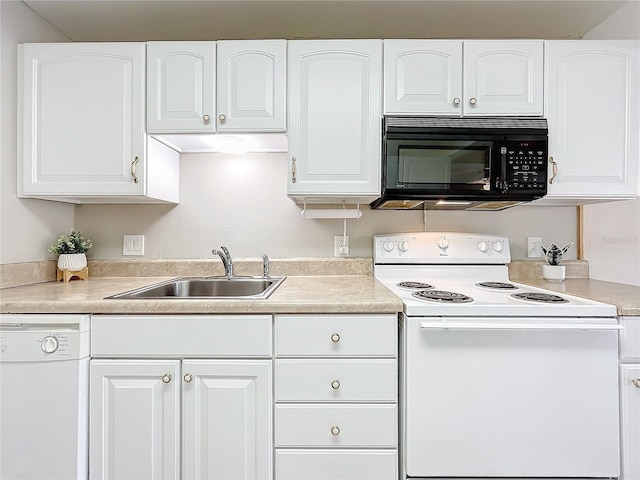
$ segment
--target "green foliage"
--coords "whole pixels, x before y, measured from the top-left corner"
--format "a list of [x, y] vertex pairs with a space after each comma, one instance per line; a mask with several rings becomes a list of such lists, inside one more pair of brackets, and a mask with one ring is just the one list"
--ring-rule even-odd
[[84, 238], [81, 232], [71, 229], [69, 233], [65, 234], [58, 238], [57, 243], [49, 248], [49, 252], [57, 254], [64, 254], [87, 253], [93, 246], [92, 240]]

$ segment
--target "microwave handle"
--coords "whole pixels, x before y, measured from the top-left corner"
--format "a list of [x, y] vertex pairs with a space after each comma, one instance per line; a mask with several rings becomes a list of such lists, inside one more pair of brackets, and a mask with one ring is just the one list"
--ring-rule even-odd
[[496, 186], [502, 193], [506, 193], [508, 189], [507, 176], [507, 165], [506, 154], [501, 154], [501, 176], [496, 179]]

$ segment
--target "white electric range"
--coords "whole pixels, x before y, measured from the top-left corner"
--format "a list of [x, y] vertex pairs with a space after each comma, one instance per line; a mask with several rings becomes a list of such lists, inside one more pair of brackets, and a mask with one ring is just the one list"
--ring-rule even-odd
[[423, 232], [374, 236], [374, 276], [404, 301], [400, 340], [401, 468], [402, 478], [521, 478], [544, 477], [567, 478], [602, 478], [619, 476], [617, 357], [619, 326], [614, 306], [518, 284], [508, 280], [509, 242], [505, 236]]

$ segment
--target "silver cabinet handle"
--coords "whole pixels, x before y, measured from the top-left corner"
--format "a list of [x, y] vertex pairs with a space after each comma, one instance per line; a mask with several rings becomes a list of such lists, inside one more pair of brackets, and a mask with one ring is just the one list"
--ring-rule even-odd
[[292, 157], [292, 164], [291, 168], [292, 172], [292, 183], [296, 183], [297, 179], [296, 178], [296, 157]]
[[460, 98], [457, 97], [453, 99], [453, 104], [456, 105], [456, 106], [460, 104], [461, 102]]
[[136, 175], [136, 166], [139, 162], [139, 158], [137, 155], [132, 162], [131, 165], [131, 175], [133, 178], [133, 183], [137, 184], [139, 181]]
[[223, 123], [226, 121], [226, 116], [224, 114], [220, 114], [219, 117], [218, 116], [220, 122]]
[[170, 374], [166, 374], [162, 376], [162, 382], [165, 383], [165, 384], [170, 382], [172, 378]]
[[210, 115], [206, 114], [204, 115], [203, 116], [203, 120], [205, 123], [209, 123], [210, 121]]
[[188, 373], [184, 375], [184, 381], [188, 383], [192, 381], [193, 378], [191, 374]]
[[477, 101], [477, 99], [472, 97], [472, 98], [469, 99], [469, 104], [472, 105], [476, 105]]
[[340, 428], [337, 426], [332, 426], [330, 431], [332, 435], [336, 436], [340, 434]]
[[337, 333], [333, 333], [331, 336], [331, 341], [334, 343], [338, 343], [340, 340], [340, 335]]
[[337, 380], [333, 380], [331, 383], [331, 387], [336, 390], [340, 388], [340, 382]]
[[640, 388], [640, 378], [636, 378], [631, 380], [634, 385], [638, 388]]
[[549, 184], [553, 184], [557, 176], [557, 171], [558, 171], [557, 167], [557, 163], [554, 161], [553, 157], [550, 156], [549, 159], [549, 163], [553, 164], [552, 165], [552, 176], [549, 180]]

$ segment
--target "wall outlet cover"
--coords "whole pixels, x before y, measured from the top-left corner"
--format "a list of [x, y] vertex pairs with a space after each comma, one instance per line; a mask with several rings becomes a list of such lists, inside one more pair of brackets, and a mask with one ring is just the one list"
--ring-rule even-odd
[[334, 236], [334, 257], [349, 257], [349, 237], [340, 235], [341, 236]]
[[539, 258], [542, 256], [541, 243], [541, 237], [527, 237], [527, 254], [528, 258]]
[[123, 235], [123, 256], [144, 256], [144, 235]]

